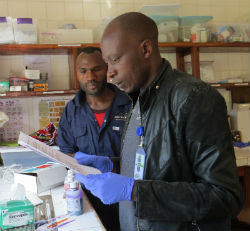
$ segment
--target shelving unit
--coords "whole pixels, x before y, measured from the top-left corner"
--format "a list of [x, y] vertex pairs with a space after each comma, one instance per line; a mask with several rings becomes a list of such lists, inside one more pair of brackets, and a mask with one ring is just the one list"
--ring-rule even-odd
[[[17, 97], [38, 96], [42, 96], [74, 94], [79, 87], [76, 77], [76, 60], [79, 50], [87, 46], [100, 46], [96, 43], [94, 44], [70, 45], [44, 44], [14, 44], [0, 45], [0, 55], [26, 55], [30, 54], [43, 55], [59, 55], [64, 54], [68, 55], [68, 59], [70, 76], [70, 90], [61, 90], [41, 92], [14, 92], [0, 93], [0, 98]], [[250, 43], [225, 43], [221, 42], [211, 43], [202, 43], [180, 42], [174, 43], [159, 43], [160, 50], [163, 52], [176, 53], [177, 70], [185, 71], [184, 58], [187, 55], [191, 55], [192, 75], [200, 79], [200, 53], [214, 53], [237, 52], [250, 52]], [[214, 83], [216, 84], [211, 84], [213, 87], [230, 89], [232, 93], [232, 102], [249, 102], [250, 98], [250, 88], [249, 83], [236, 83], [220, 84]]]
[[37, 92], [31, 91], [33, 92], [27, 91], [23, 91], [17, 92], [19, 91], [11, 92], [0, 92], [0, 98], [14, 98], [23, 97], [40, 96], [38, 97], [44, 96], [48, 96], [48, 97], [52, 95], [55, 96], [63, 95], [67, 95], [76, 94], [77, 92], [78, 91], [73, 89], [71, 90], [53, 90], [49, 91]]
[[[99, 46], [99, 44], [89, 44], [75, 45], [77, 46], [71, 45], [67, 45], [47, 44], [8, 44], [4, 45], [0, 45], [0, 55], [60, 55], [64, 54], [68, 55], [69, 70], [70, 76], [70, 89], [78, 89], [79, 87], [78, 83], [76, 80], [76, 60], [78, 52], [78, 50], [84, 47], [89, 46]], [[28, 96], [30, 93], [30, 96], [34, 96], [34, 92], [29, 92], [21, 93], [19, 92], [21, 96]], [[17, 97], [19, 95], [14, 93], [13, 97]], [[5, 95], [8, 97], [9, 93]], [[12, 97], [12, 94], [10, 94], [10, 97]]]
[[[250, 53], [250, 42], [244, 43], [238, 43], [240, 42], [233, 43], [217, 42], [215, 43], [178, 43], [176, 47], [176, 53], [177, 69], [182, 70], [180, 71], [185, 71], [184, 60], [185, 55], [191, 55], [192, 75], [200, 79], [200, 53], [222, 53], [233, 52], [246, 53]], [[249, 82], [245, 83], [226, 83], [222, 84], [218, 83], [211, 84], [211, 86], [218, 88], [222, 88], [230, 90], [232, 98], [232, 103], [245, 103], [250, 102], [250, 87]], [[168, 44], [159, 44], [163, 47], [168, 47]], [[180, 45], [183, 44], [183, 46]]]

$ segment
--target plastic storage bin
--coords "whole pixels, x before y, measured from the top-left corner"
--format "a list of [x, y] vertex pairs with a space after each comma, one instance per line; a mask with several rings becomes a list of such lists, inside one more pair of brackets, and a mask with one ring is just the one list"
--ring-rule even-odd
[[103, 18], [101, 22], [94, 28], [93, 33], [94, 42], [96, 43], [100, 43], [102, 35], [106, 27], [113, 18], [111, 17], [107, 17]]
[[14, 35], [16, 43], [23, 44], [33, 44], [37, 43], [37, 21], [36, 19], [28, 18], [14, 18], [13, 21]]
[[178, 3], [174, 3], [172, 4], [153, 5], [145, 5], [138, 11], [140, 12], [147, 15], [153, 15], [170, 16], [175, 16], [179, 15], [179, 10], [180, 4]]
[[179, 33], [180, 37], [180, 41], [187, 42], [207, 42], [211, 40], [211, 25], [210, 25], [213, 18], [212, 16], [184, 16], [180, 18], [180, 27], [179, 25], [180, 30]]
[[241, 141], [244, 142], [249, 142], [250, 140], [250, 105], [249, 103], [243, 104], [238, 104], [234, 103], [233, 105], [233, 109], [230, 113], [231, 120], [232, 126], [234, 130], [239, 130], [241, 135]]
[[166, 16], [154, 15], [150, 15], [150, 19], [151, 17], [155, 22], [157, 25], [159, 33], [158, 36], [158, 41], [161, 42], [177, 42], [178, 40], [178, 33], [179, 21], [179, 17], [177, 16]]
[[212, 27], [212, 41], [233, 42], [249, 42], [250, 40], [250, 25], [248, 24], [214, 24]]
[[[216, 82], [215, 77], [213, 63], [213, 61], [200, 61], [200, 79], [208, 83], [212, 83]], [[186, 62], [185, 65], [185, 69], [187, 73], [192, 74], [192, 67], [190, 62]]]
[[0, 17], [0, 44], [3, 44], [14, 43], [14, 36], [12, 24], [12, 18], [10, 17]]

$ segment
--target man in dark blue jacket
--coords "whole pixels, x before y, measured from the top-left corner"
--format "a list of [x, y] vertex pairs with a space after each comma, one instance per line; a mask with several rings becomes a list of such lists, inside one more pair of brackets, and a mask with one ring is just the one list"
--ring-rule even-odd
[[[82, 50], [77, 59], [77, 78], [81, 88], [76, 95], [66, 106], [62, 115], [59, 125], [57, 142], [61, 151], [74, 157], [81, 164], [89, 164], [89, 162], [99, 163], [100, 166], [105, 166], [103, 160], [107, 162], [111, 156], [113, 161], [119, 159], [121, 138], [123, 128], [128, 110], [130, 106], [130, 98], [113, 84], [108, 84], [106, 75], [107, 71], [107, 66], [102, 57], [101, 50], [96, 47], [87, 47]], [[119, 230], [118, 216], [116, 210], [117, 205], [113, 206], [104, 206], [99, 199], [94, 197], [87, 192], [88, 196], [105, 226], [109, 230]]]

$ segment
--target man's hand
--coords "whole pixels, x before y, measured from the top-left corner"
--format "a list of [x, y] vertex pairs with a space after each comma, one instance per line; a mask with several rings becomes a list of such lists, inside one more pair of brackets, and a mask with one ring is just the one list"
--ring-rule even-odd
[[75, 175], [75, 179], [83, 184], [91, 193], [97, 197], [105, 204], [111, 204], [126, 200], [131, 201], [132, 192], [134, 183], [134, 179], [129, 177], [124, 176], [110, 172], [105, 173], [93, 175], [92, 174], [85, 176], [78, 174]]
[[98, 169], [103, 173], [107, 172], [111, 172], [113, 169], [113, 163], [110, 159], [109, 157], [103, 156], [91, 155], [80, 152], [76, 152], [74, 159], [76, 159], [79, 164], [94, 167]]

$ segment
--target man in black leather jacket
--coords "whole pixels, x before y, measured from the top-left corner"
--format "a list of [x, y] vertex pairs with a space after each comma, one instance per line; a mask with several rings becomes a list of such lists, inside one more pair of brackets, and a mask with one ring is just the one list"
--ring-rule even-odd
[[[158, 33], [156, 25], [151, 19], [144, 15], [136, 12], [130, 12], [117, 17], [107, 26], [102, 37], [101, 46], [103, 57], [108, 65], [108, 76], [112, 82], [127, 93], [134, 92], [140, 89], [140, 94], [125, 126], [123, 140], [121, 156], [121, 175], [117, 176], [110, 173], [104, 173], [99, 176], [79, 178], [91, 192], [99, 197], [105, 203], [113, 203], [120, 200], [120, 220], [121, 230], [167, 230], [171, 231], [178, 230], [222, 231], [230, 230], [230, 219], [240, 211], [242, 204], [242, 197], [230, 132], [227, 120], [227, 111], [223, 97], [216, 90], [200, 80], [189, 75], [172, 69], [168, 61], [161, 58], [158, 46]], [[144, 174], [140, 180], [134, 180], [136, 168], [135, 163], [137, 159], [136, 150], [142, 146], [146, 153], [145, 158]], [[136, 126], [143, 128], [143, 132], [136, 135]], [[93, 186], [94, 179], [97, 183]]]

